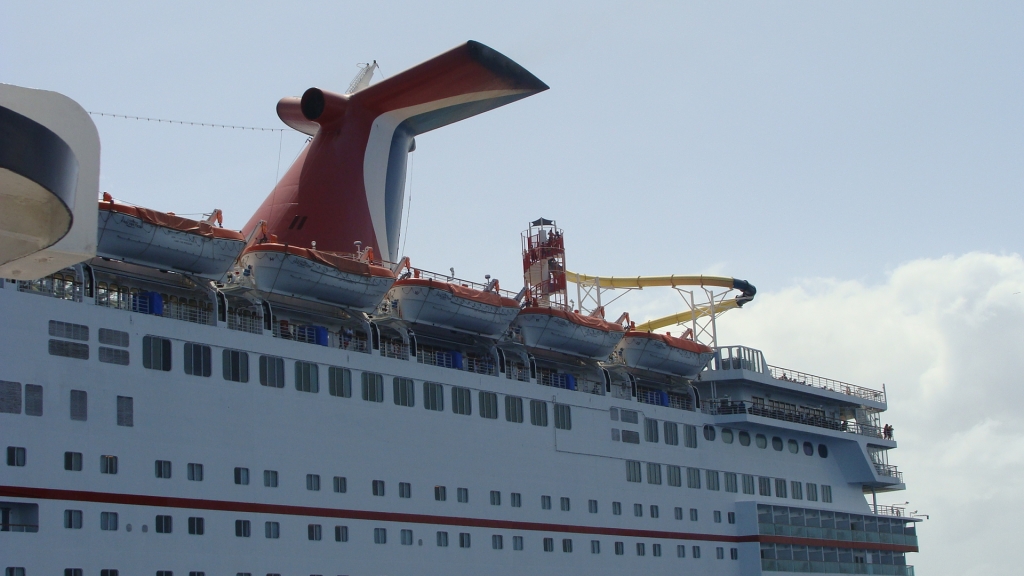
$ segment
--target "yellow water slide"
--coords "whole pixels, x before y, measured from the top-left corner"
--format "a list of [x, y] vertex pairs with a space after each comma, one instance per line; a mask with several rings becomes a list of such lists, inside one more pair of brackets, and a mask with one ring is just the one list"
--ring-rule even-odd
[[699, 318], [709, 315], [713, 312], [717, 314], [732, 309], [741, 307], [753, 299], [757, 289], [747, 281], [728, 277], [700, 275], [688, 275], [613, 277], [594, 276], [565, 271], [567, 281], [578, 283], [592, 283], [604, 288], [639, 289], [650, 287], [669, 287], [698, 286], [719, 287], [739, 290], [741, 294], [735, 298], [715, 303], [713, 309], [710, 304], [698, 306], [694, 309], [656, 319], [637, 325], [634, 329], [648, 331], [691, 321], [695, 317]]

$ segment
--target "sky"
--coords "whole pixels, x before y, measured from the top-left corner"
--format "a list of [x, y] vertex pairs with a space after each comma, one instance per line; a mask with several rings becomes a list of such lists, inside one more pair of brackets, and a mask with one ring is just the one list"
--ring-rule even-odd
[[[885, 497], [932, 516], [920, 529], [923, 553], [911, 556], [921, 573], [991, 574], [1016, 572], [1023, 558], [1009, 538], [1019, 532], [1007, 510], [1020, 509], [1024, 466], [1024, 421], [1011, 407], [1019, 404], [1024, 334], [1024, 272], [1019, 221], [1024, 207], [1024, 4], [1017, 2], [428, 2], [215, 2], [88, 3], [0, 0], [0, 81], [65, 93], [90, 111], [279, 129], [275, 102], [314, 86], [342, 92], [363, 62], [377, 60], [384, 78], [472, 38], [516, 60], [550, 86], [550, 91], [418, 137], [407, 189], [405, 252], [416, 266], [479, 280], [490, 273], [511, 289], [520, 283], [519, 234], [536, 217], [554, 218], [565, 231], [569, 269], [603, 275], [718, 274], [746, 279], [759, 288], [754, 303], [721, 317], [720, 341], [762, 348], [768, 362], [876, 388], [885, 382], [900, 446], [890, 457], [906, 475], [909, 491]], [[201, 128], [96, 117], [102, 144], [101, 189], [125, 201], [186, 215], [223, 208], [228, 227], [242, 227], [295, 157], [306, 139], [302, 134]], [[678, 311], [678, 294], [648, 290], [627, 294], [611, 310], [640, 320]]]

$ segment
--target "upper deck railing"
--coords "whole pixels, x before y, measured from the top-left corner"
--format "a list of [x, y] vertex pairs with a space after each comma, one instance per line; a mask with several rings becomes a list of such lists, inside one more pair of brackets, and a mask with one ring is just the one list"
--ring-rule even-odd
[[[725, 415], [746, 414], [823, 428], [877, 438], [890, 440], [894, 439], [891, 432], [886, 438], [884, 428], [859, 423], [854, 420], [843, 420], [815, 414], [806, 410], [771, 407], [763, 404], [746, 401], [720, 400], [708, 400], [703, 402], [701, 409], [704, 413], [715, 415]], [[880, 471], [880, 475], [891, 475]]]

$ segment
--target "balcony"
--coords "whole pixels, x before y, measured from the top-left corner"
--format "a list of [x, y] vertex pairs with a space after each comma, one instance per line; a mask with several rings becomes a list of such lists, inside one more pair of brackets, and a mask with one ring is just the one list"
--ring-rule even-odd
[[745, 401], [710, 400], [704, 402], [701, 409], [704, 413], [714, 415], [727, 415], [746, 414], [800, 424], [883, 439], [893, 440], [892, 435], [885, 439], [883, 427], [859, 424], [855, 421], [837, 419], [819, 415], [798, 409], [785, 409], [768, 407], [762, 404]]
[[885, 392], [826, 378], [776, 366], [768, 365], [769, 374], [777, 380], [785, 381], [831, 391], [850, 396], [881, 403], [886, 403]]
[[874, 463], [875, 470], [878, 475], [888, 477], [895, 479], [902, 484], [903, 482], [903, 476], [902, 472], [898, 471], [897, 466], [888, 464], [877, 463]]
[[914, 567], [909, 565], [897, 565], [873, 564], [850, 562], [822, 562], [810, 561], [763, 559], [761, 561], [763, 572], [830, 573], [859, 574], [905, 576], [914, 576]]

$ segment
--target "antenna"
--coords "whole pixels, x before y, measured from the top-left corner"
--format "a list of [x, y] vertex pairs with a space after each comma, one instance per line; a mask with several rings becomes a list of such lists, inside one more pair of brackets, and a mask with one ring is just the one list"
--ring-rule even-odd
[[367, 87], [371, 80], [374, 72], [378, 67], [378, 66], [375, 60], [370, 64], [365, 63], [359, 64], [360, 70], [353, 79], [346, 90], [344, 94], [351, 94]]

